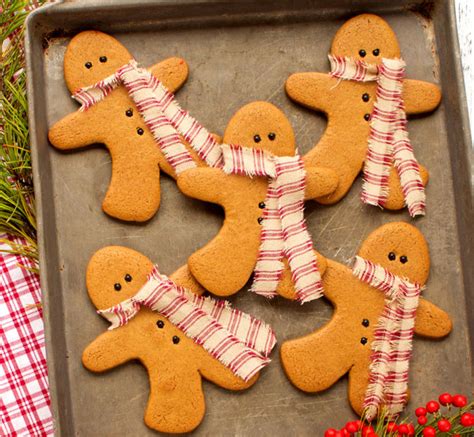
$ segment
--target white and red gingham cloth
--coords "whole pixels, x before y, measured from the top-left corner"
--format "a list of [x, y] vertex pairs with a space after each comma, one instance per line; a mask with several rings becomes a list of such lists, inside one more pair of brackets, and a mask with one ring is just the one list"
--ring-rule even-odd
[[222, 163], [222, 156], [220, 146], [209, 132], [184, 110], [180, 107], [173, 94], [166, 89], [159, 80], [152, 75], [148, 70], [138, 67], [136, 60], [132, 60], [120, 68], [115, 73], [93, 85], [78, 90], [71, 96], [81, 104], [81, 112], [86, 110], [103, 99], [119, 86], [124, 85], [167, 160], [178, 175], [185, 170], [196, 167], [195, 161], [181, 140], [180, 135], [184, 137], [202, 160], [212, 167], [220, 167]]
[[381, 64], [371, 64], [348, 57], [341, 57], [329, 55], [331, 66], [331, 76], [341, 79], [359, 81], [377, 81], [376, 99], [370, 119], [370, 131], [367, 154], [364, 167], [364, 180], [361, 198], [364, 203], [383, 207], [388, 195], [388, 182], [391, 168], [393, 164], [398, 173], [406, 205], [412, 217], [425, 214], [425, 192], [420, 173], [419, 165], [414, 155], [406, 127], [407, 122], [402, 95], [403, 81], [405, 74], [405, 62], [401, 59], [391, 59], [383, 58]]
[[124, 325], [139, 312], [142, 305], [160, 313], [181, 330], [196, 343], [208, 351], [210, 355], [230, 369], [236, 375], [247, 381], [271, 361], [268, 357], [276, 343], [276, 337], [270, 326], [259, 320], [247, 314], [232, 308], [228, 302], [207, 297], [199, 296], [173, 282], [170, 278], [161, 274], [155, 265], [147, 281], [134, 296], [98, 313], [111, 322], [109, 329], [115, 329]]
[[[53, 436], [53, 421], [51, 413], [45, 349], [45, 343], [41, 304], [41, 293], [38, 275], [19, 266], [33, 267], [32, 262], [24, 257], [0, 252], [0, 436]], [[1, 245], [1, 249], [9, 249], [8, 245]], [[10, 238], [13, 242], [18, 241]]]
[[414, 332], [415, 318], [421, 291], [421, 286], [393, 274], [382, 266], [360, 257], [356, 256], [353, 268], [353, 273], [357, 278], [382, 291], [385, 295], [385, 306], [375, 328], [370, 368], [369, 383], [365, 396], [364, 405], [367, 419], [372, 420], [382, 408], [386, 409], [389, 416], [396, 417], [404, 408], [407, 398], [409, 363], [412, 352], [412, 340]]
[[277, 296], [277, 289], [283, 270], [283, 258], [288, 259], [297, 298], [302, 304], [323, 296], [323, 287], [311, 237], [307, 229], [304, 214], [304, 200], [306, 181], [306, 173], [303, 162], [299, 155], [279, 157], [257, 148], [248, 148], [235, 145], [222, 145], [224, 161], [224, 173], [268, 177], [270, 181], [267, 193], [261, 233], [261, 242], [251, 291], [269, 298]]

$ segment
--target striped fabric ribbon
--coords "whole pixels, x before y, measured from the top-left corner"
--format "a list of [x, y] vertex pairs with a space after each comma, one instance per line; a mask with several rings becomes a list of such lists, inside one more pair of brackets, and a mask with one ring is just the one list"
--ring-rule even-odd
[[415, 318], [422, 286], [414, 284], [393, 274], [383, 267], [360, 257], [356, 256], [353, 268], [353, 273], [357, 278], [373, 287], [382, 291], [385, 295], [385, 306], [375, 329], [370, 368], [369, 384], [366, 393], [364, 403], [366, 415], [369, 420], [373, 419], [382, 408], [386, 408], [390, 416], [397, 416], [403, 409], [407, 401], [408, 377], [409, 363], [412, 352], [412, 340], [414, 332]]
[[247, 314], [233, 308], [226, 302], [196, 295], [190, 291], [176, 284], [166, 276], [161, 274], [155, 266], [146, 283], [134, 296], [110, 308], [97, 312], [111, 322], [110, 330], [124, 325], [139, 312], [141, 306], [145, 306], [160, 313], [181, 330], [197, 344], [201, 346], [238, 376], [247, 381], [271, 361], [268, 356], [276, 343], [276, 337], [271, 327], [259, 320]]
[[322, 282], [312, 241], [308, 231], [304, 217], [304, 200], [306, 177], [303, 161], [298, 154], [292, 157], [278, 157], [260, 149], [243, 147], [235, 145], [221, 145], [224, 159], [224, 173], [254, 176], [260, 176], [270, 178], [262, 224], [261, 237], [261, 242], [251, 291], [270, 298], [277, 294], [277, 289], [283, 270], [283, 257], [287, 258], [289, 264], [296, 293], [298, 300], [303, 303], [322, 297], [323, 291]]
[[364, 183], [361, 197], [363, 202], [372, 205], [383, 206], [388, 196], [388, 184], [391, 167], [394, 165], [399, 175], [405, 202], [412, 217], [425, 214], [425, 192], [420, 173], [419, 165], [414, 155], [406, 126], [407, 122], [402, 93], [405, 74], [405, 62], [401, 59], [382, 59], [381, 65], [369, 64], [352, 58], [329, 55], [331, 66], [331, 76], [342, 79], [358, 81], [377, 81], [376, 99], [371, 116], [367, 155], [364, 167]]
[[182, 142], [180, 135], [188, 142], [202, 160], [212, 167], [222, 167], [222, 157], [220, 146], [206, 129], [180, 107], [173, 94], [168, 91], [160, 81], [144, 68], [139, 68], [135, 59], [122, 67], [115, 73], [92, 86], [79, 89], [72, 97], [82, 105], [81, 110], [86, 110], [103, 99], [117, 87], [124, 85], [167, 160], [178, 175], [187, 169], [197, 167], [192, 156]]

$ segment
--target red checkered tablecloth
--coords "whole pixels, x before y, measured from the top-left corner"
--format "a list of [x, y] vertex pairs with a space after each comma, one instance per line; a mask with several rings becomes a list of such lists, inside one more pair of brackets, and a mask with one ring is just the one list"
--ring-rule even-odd
[[[33, 267], [33, 263], [24, 257], [0, 252], [0, 436], [46, 436], [53, 435], [53, 422], [51, 414], [45, 350], [44, 330], [41, 305], [41, 293], [38, 275], [20, 266]], [[9, 247], [1, 245], [2, 249]]]

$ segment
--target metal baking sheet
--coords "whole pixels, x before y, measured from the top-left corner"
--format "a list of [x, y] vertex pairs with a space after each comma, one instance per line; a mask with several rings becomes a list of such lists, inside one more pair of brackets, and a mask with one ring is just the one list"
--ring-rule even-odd
[[[179, 102], [213, 132], [222, 133], [233, 112], [252, 100], [267, 100], [282, 108], [293, 124], [300, 150], [306, 153], [322, 135], [326, 122], [322, 116], [292, 103], [285, 95], [283, 84], [292, 71], [328, 71], [327, 53], [336, 30], [349, 16], [368, 11], [380, 14], [389, 22], [398, 36], [410, 78], [439, 82], [443, 91], [442, 105], [433, 115], [413, 118], [408, 127], [418, 158], [430, 171], [427, 217], [415, 221], [430, 243], [432, 262], [431, 276], [424, 296], [450, 313], [455, 324], [451, 337], [440, 342], [416, 339], [410, 377], [412, 398], [409, 406], [418, 405], [444, 390], [468, 392], [472, 390], [473, 279], [472, 274], [472, 206], [469, 159], [470, 144], [452, 1], [395, 0], [390, 2], [337, 0], [330, 2], [311, 0], [237, 2], [204, 0], [199, 2], [116, 1], [57, 4], [32, 14], [28, 21], [27, 45], [31, 135], [38, 209], [42, 280], [50, 380], [57, 435], [72, 436], [121, 436], [154, 435], [144, 424], [143, 416], [149, 390], [146, 372], [139, 364], [129, 364], [99, 376], [84, 370], [80, 358], [84, 347], [106, 329], [107, 323], [97, 315], [85, 292], [85, 268], [93, 252], [106, 245], [124, 245], [143, 252], [169, 274], [184, 263], [188, 256], [211, 239], [221, 226], [223, 215], [217, 207], [184, 197], [171, 179], [163, 176], [161, 208], [156, 216], [147, 224], [126, 224], [110, 218], [99, 209], [111, 174], [110, 157], [100, 146], [72, 153], [60, 153], [47, 142], [47, 127], [78, 108], [69, 96], [63, 78], [63, 56], [70, 37], [82, 29], [98, 29], [113, 34], [146, 66], [170, 56], [182, 56], [190, 65], [190, 78], [178, 95]], [[284, 376], [276, 349], [270, 366], [264, 370], [258, 383], [248, 391], [233, 394], [205, 381], [207, 413], [195, 435], [320, 435], [327, 426], [340, 426], [353, 416], [346, 398], [347, 379], [343, 379], [325, 392], [309, 395], [296, 390]], [[386, 212], [363, 206], [359, 200], [360, 180], [341, 203], [327, 207], [307, 203], [307, 220], [316, 246], [323, 254], [342, 263], [348, 262], [368, 233], [383, 223], [410, 219], [406, 212]], [[329, 319], [333, 309], [324, 299], [301, 306], [278, 298], [270, 302], [243, 290], [233, 299], [235, 306], [262, 318], [275, 327], [279, 342], [314, 331]]]

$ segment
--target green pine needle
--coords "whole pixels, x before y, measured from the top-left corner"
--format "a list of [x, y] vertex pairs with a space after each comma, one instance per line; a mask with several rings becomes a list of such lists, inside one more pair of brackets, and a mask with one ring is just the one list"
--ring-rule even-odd
[[0, 85], [0, 233], [6, 233], [23, 238], [26, 242], [23, 246], [4, 239], [0, 241], [9, 245], [12, 249], [5, 252], [20, 254], [38, 262], [37, 232], [35, 202], [31, 169], [31, 158], [29, 142], [29, 134], [27, 114], [28, 107], [26, 93], [26, 82], [24, 48], [24, 24], [29, 11], [42, 4], [45, 0], [32, 1], [26, 0], [0, 0], [0, 44], [1, 48], [0, 71], [1, 80]]

